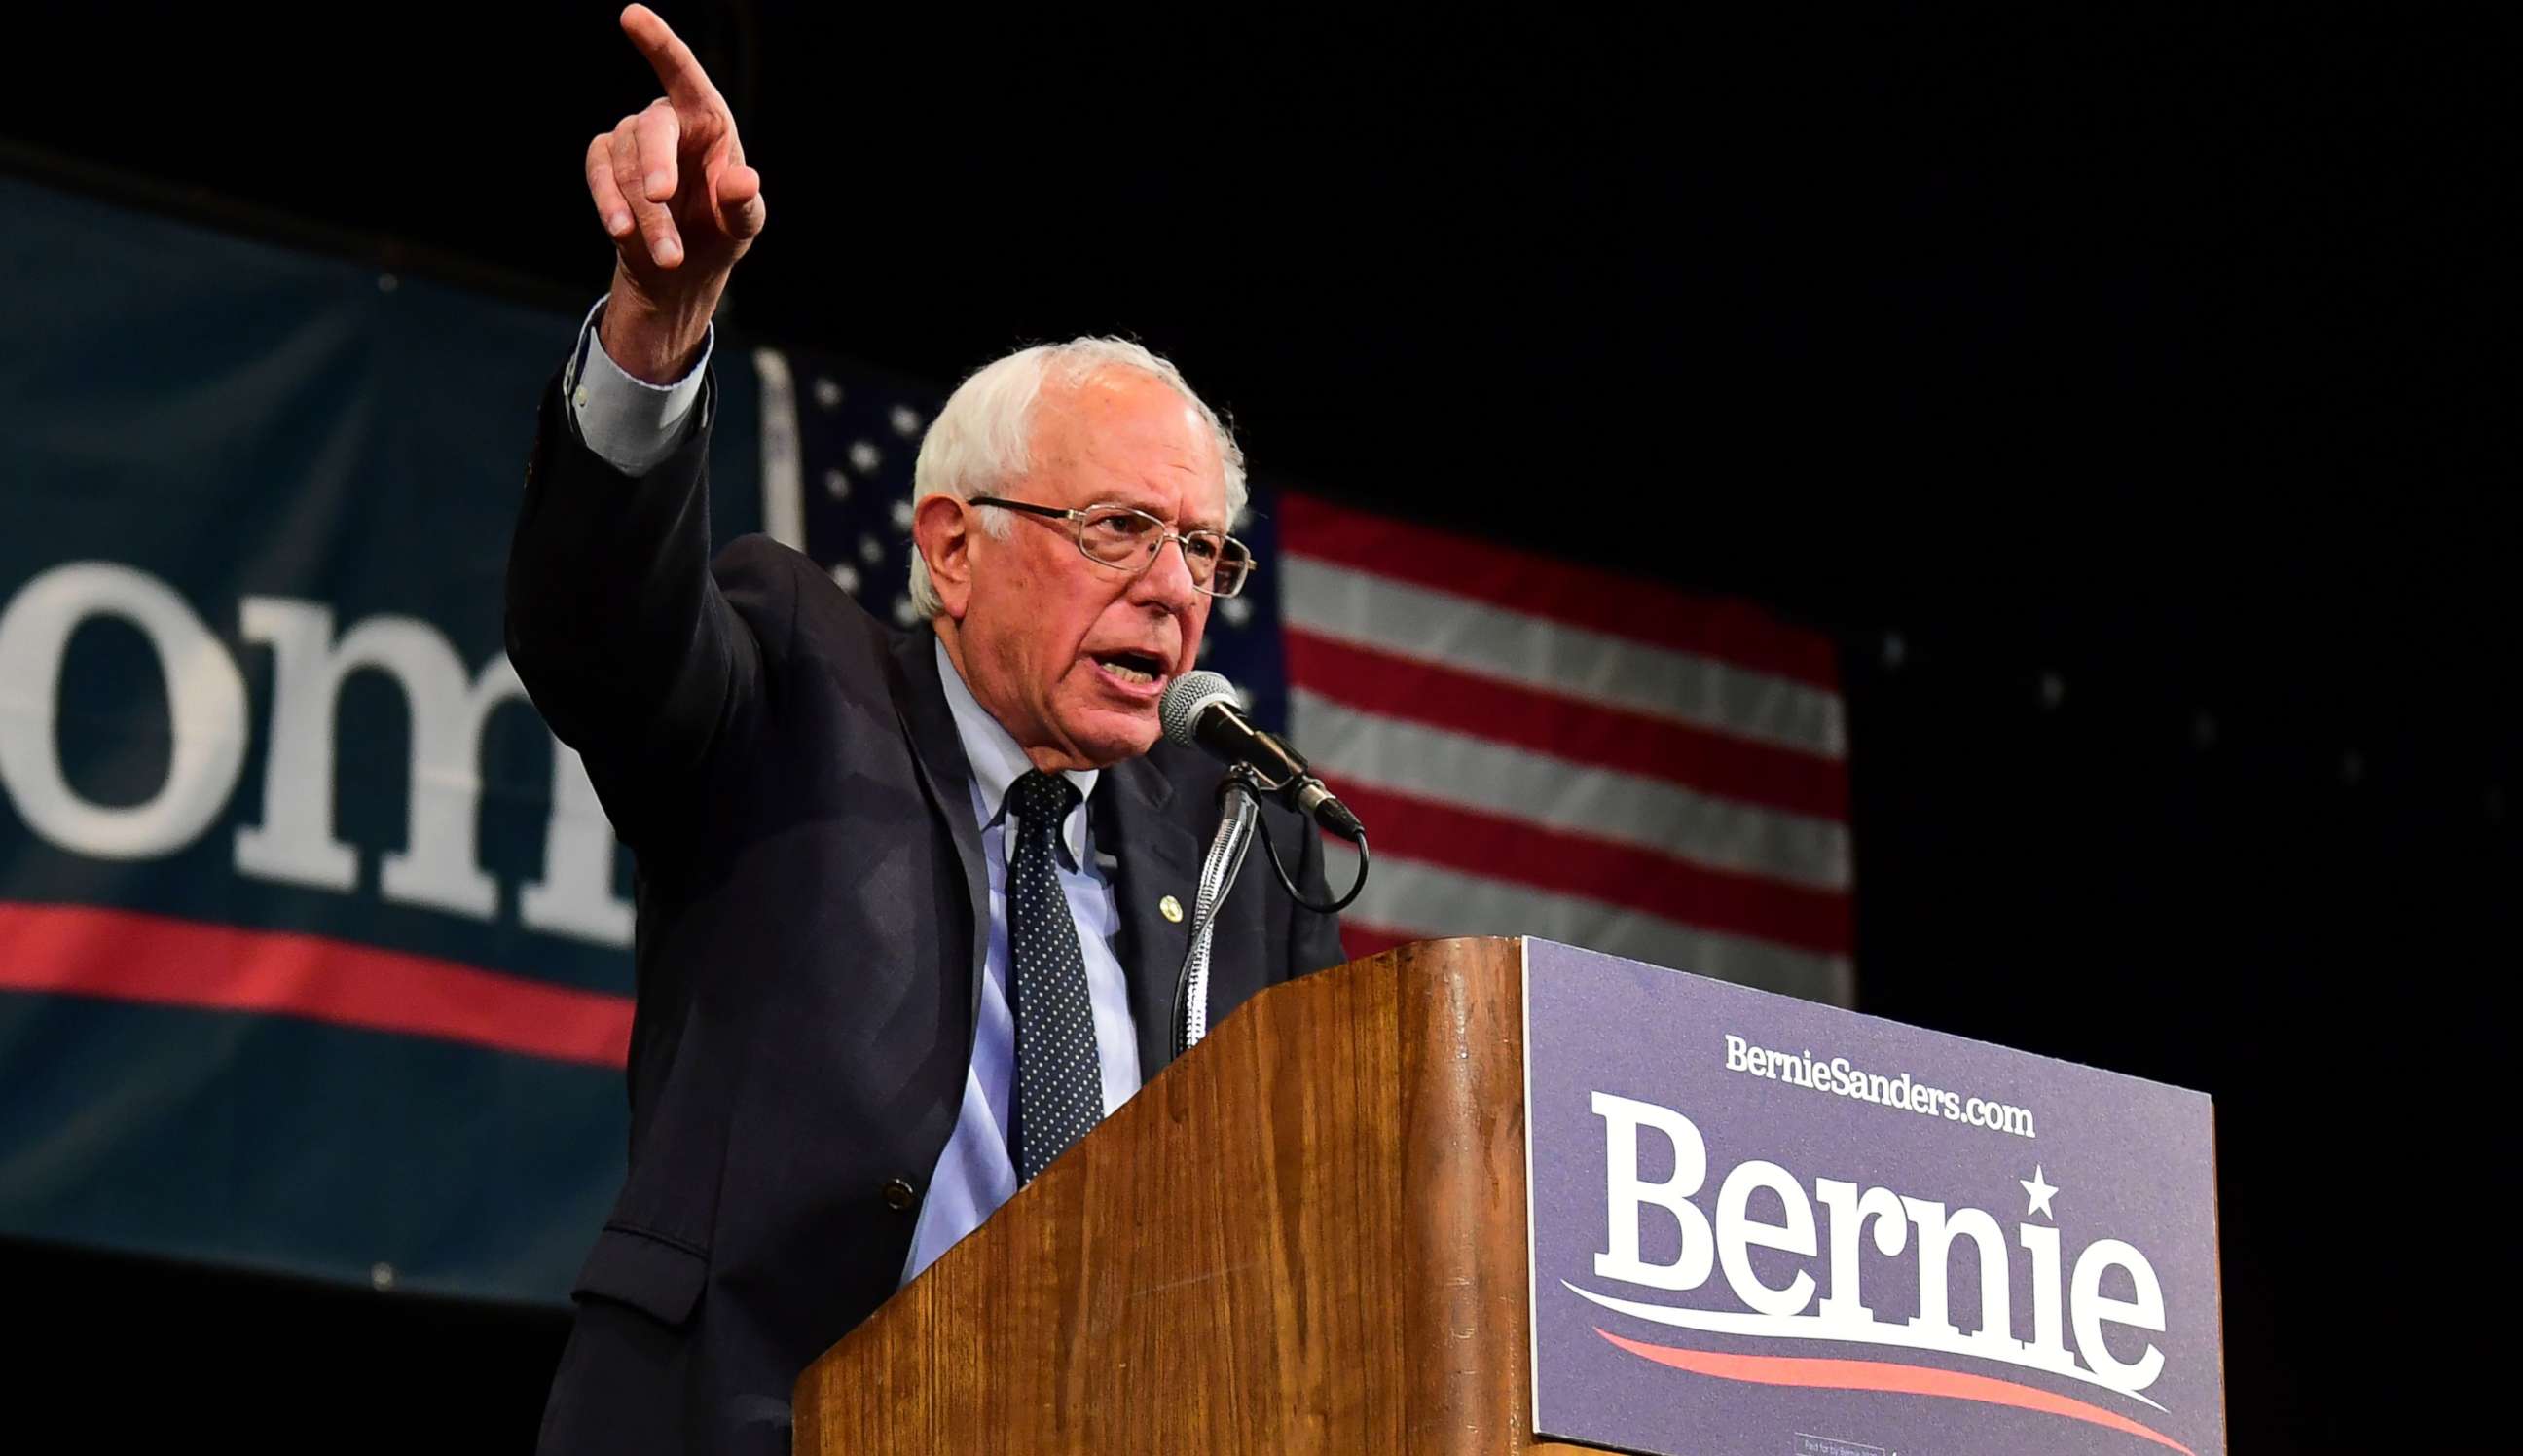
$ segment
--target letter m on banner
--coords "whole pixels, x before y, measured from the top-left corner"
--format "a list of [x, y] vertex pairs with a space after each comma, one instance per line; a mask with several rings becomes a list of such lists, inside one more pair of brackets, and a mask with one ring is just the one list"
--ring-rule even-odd
[[[20, 365], [0, 394], [11, 530], [0, 534], [0, 1057], [13, 1090], [0, 1104], [0, 1233], [453, 1294], [559, 1301], [622, 1180], [633, 916], [630, 870], [577, 761], [540, 723], [501, 651], [502, 572], [538, 399], [567, 352], [578, 319], [315, 258], [0, 180], [0, 227], [22, 268], [0, 353]], [[751, 373], [722, 379], [722, 538], [758, 528]]]

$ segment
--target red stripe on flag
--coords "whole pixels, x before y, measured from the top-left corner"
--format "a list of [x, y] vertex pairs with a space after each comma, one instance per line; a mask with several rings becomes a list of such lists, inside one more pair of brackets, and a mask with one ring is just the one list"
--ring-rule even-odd
[[1291, 626], [1284, 633], [1289, 682], [1362, 710], [1491, 739], [1587, 764], [1684, 783], [1714, 795], [1844, 822], [1849, 815], [1846, 769], [1835, 761], [1520, 684], [1504, 682], [1394, 652], [1345, 643]]
[[1835, 691], [1838, 683], [1833, 643], [1821, 634], [1790, 627], [1740, 601], [1694, 596], [1661, 585], [1497, 545], [1435, 529], [1336, 506], [1318, 498], [1289, 493], [1279, 495], [1280, 550], [1326, 560], [1377, 575], [1642, 642], [1713, 658]]
[[1641, 911], [1678, 923], [1784, 944], [1827, 955], [1849, 955], [1853, 944], [1851, 901], [1844, 893], [1812, 889], [1753, 875], [1693, 865], [1654, 851], [1373, 787], [1337, 785], [1342, 798], [1369, 827], [1377, 861], [1409, 860]]
[[633, 1003], [626, 997], [558, 986], [448, 962], [306, 934], [249, 929], [104, 908], [0, 903], [0, 990], [74, 995], [206, 1010], [290, 1015], [362, 1029], [435, 1037], [529, 1056], [620, 1068], [627, 1060]]

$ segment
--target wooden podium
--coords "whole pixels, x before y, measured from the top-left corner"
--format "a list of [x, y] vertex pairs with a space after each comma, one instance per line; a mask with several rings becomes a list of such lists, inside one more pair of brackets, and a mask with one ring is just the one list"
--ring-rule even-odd
[[1410, 945], [1269, 990], [1235, 1011], [964, 1241], [805, 1371], [794, 1388], [794, 1448], [801, 1456], [874, 1452], [1323, 1453], [1579, 1451], [1531, 1437], [1520, 940], [1453, 939]]

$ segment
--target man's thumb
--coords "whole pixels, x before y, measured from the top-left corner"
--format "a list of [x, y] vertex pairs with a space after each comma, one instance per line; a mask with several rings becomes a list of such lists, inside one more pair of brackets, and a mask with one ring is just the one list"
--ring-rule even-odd
[[768, 211], [762, 196], [760, 174], [748, 165], [730, 166], [722, 175], [717, 191], [717, 207], [723, 224], [731, 235], [740, 239], [750, 239], [761, 231]]

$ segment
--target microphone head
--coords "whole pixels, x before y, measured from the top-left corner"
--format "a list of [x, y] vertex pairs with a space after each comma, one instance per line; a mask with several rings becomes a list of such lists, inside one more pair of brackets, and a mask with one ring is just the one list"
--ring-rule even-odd
[[1241, 711], [1243, 702], [1229, 681], [1222, 675], [1208, 671], [1195, 671], [1173, 681], [1161, 697], [1160, 714], [1164, 734], [1170, 741], [1186, 747], [1197, 747], [1196, 726], [1202, 714], [1214, 704], [1222, 702]]

